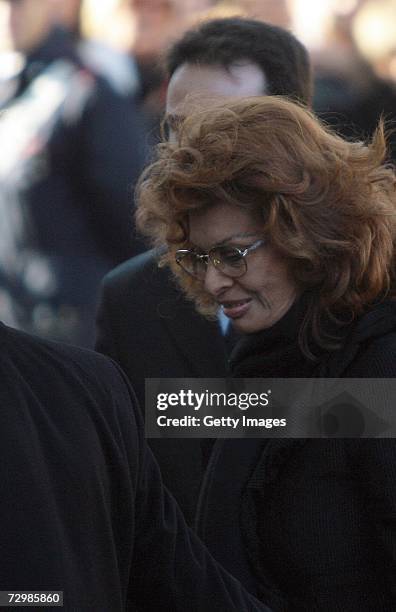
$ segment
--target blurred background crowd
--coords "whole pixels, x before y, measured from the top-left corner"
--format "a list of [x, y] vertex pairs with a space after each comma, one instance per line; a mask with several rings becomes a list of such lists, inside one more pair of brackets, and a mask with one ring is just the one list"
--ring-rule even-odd
[[[148, 0], [0, 0], [0, 139], [2, 152], [0, 162], [0, 320], [44, 336], [92, 346], [97, 289], [104, 274], [118, 263], [145, 249], [143, 241], [131, 230], [133, 186], [148, 157], [151, 145], [158, 141], [167, 85], [160, 58], [167, 47], [196, 23], [206, 19], [236, 15], [249, 16], [290, 29], [307, 46], [312, 58], [315, 77], [314, 110], [345, 135], [360, 138], [370, 136], [381, 114], [387, 118], [391, 128], [396, 104], [396, 0]], [[391, 157], [395, 156], [396, 148], [391, 137]]]
[[[316, 96], [319, 109], [328, 107], [336, 112], [345, 110], [353, 103], [352, 99], [368, 93], [371, 85], [381, 86], [380, 78], [393, 83], [396, 79], [396, 0], [260, 0], [102, 0], [99, 4], [93, 0], [53, 0], [52, 18], [70, 30], [79, 41], [84, 59], [97, 70], [102, 70], [121, 91], [134, 91], [145, 111], [151, 116], [161, 115], [163, 108], [165, 84], [161, 73], [160, 60], [162, 52], [185, 31], [201, 20], [217, 17], [240, 15], [261, 19], [291, 30], [309, 49], [320, 86]], [[12, 50], [8, 21], [9, 6], [14, 2], [0, 0], [0, 79], [7, 77], [20, 66], [21, 55]]]

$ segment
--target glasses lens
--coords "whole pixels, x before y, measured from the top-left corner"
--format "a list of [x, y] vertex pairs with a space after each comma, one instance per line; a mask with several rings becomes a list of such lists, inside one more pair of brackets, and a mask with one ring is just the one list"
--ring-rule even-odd
[[183, 269], [185, 271], [192, 276], [201, 279], [205, 278], [206, 270], [206, 265], [205, 261], [201, 259], [198, 255], [193, 252], [186, 251], [188, 252], [176, 252], [176, 261]]
[[210, 252], [210, 258], [214, 265], [225, 274], [231, 277], [237, 277], [245, 273], [247, 269], [245, 259], [237, 248], [225, 246], [223, 247], [217, 247]]

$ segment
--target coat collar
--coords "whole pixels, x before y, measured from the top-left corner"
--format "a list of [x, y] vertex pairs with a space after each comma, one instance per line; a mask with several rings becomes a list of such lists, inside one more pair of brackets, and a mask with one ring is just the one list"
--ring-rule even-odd
[[[159, 321], [166, 330], [171, 341], [185, 357], [186, 363], [190, 363], [189, 371], [194, 371], [196, 377], [216, 378], [228, 376], [227, 359], [225, 342], [218, 321], [209, 321], [195, 311], [194, 305], [185, 298], [168, 268], [160, 268], [156, 267], [152, 268], [147, 286], [150, 293], [149, 299], [154, 299]], [[155, 252], [151, 252], [151, 259], [158, 256]], [[190, 362], [193, 356], [193, 363]]]
[[[219, 325], [217, 321], [208, 321], [201, 315], [195, 312], [193, 305], [186, 301], [179, 291], [175, 289], [172, 301], [162, 300], [159, 304], [162, 324], [167, 330], [173, 341], [184, 355], [187, 361], [191, 359], [192, 349], [194, 354], [194, 365], [197, 377], [223, 377], [227, 376], [225, 343]], [[208, 362], [210, 366], [210, 373], [208, 367]]]

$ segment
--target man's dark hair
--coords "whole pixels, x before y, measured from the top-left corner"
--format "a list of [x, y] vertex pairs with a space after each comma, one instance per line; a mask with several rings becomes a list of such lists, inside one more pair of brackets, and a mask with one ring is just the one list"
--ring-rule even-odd
[[248, 60], [261, 68], [268, 84], [268, 91], [262, 92], [274, 95], [282, 95], [299, 100], [306, 104], [310, 104], [312, 92], [312, 77], [309, 56], [305, 47], [289, 32], [279, 27], [256, 20], [234, 17], [207, 21], [186, 32], [183, 37], [170, 48], [165, 58], [165, 67], [170, 77], [178, 67], [186, 63], [198, 64], [221, 65], [227, 68], [232, 64], [240, 60]]

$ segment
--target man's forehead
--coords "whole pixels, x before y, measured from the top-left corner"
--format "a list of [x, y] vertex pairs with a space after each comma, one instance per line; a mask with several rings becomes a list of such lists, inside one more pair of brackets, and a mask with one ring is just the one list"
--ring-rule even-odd
[[180, 114], [189, 104], [189, 100], [196, 100], [218, 101], [223, 98], [252, 96], [265, 94], [267, 90], [267, 83], [264, 73], [258, 65], [247, 60], [241, 60], [226, 67], [220, 65], [192, 64], [187, 63], [179, 66], [170, 79], [167, 95], [167, 112], [171, 114]]

